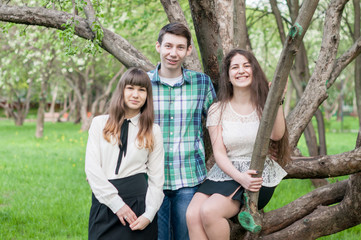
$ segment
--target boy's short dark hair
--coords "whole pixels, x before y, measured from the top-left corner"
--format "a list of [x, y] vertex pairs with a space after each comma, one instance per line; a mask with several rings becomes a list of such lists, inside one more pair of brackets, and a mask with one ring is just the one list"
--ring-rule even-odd
[[174, 22], [166, 25], [161, 29], [159, 33], [158, 39], [157, 41], [161, 44], [162, 44], [163, 36], [167, 33], [185, 37], [187, 40], [187, 49], [191, 44], [191, 34], [189, 30], [184, 24], [178, 22]]

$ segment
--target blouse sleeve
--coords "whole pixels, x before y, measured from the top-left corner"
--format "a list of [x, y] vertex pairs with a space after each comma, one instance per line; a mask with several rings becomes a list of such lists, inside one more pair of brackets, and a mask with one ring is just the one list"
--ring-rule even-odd
[[102, 118], [94, 118], [90, 127], [89, 132], [87, 146], [86, 151], [85, 166], [85, 170], [88, 182], [95, 196], [99, 202], [108, 206], [115, 214], [125, 204], [122, 199], [118, 194], [118, 190], [109, 182], [102, 169], [101, 166], [100, 147], [102, 137], [103, 139], [102, 129]]
[[164, 195], [163, 191], [164, 177], [164, 157], [163, 138], [160, 127], [154, 123], [153, 131], [154, 139], [154, 146], [153, 151], [149, 153], [149, 156], [147, 164], [148, 186], [148, 190], [146, 196], [146, 207], [145, 212], [143, 215], [151, 221], [153, 220], [162, 203]]
[[221, 125], [221, 118], [220, 120], [221, 112], [220, 105], [219, 103], [215, 103], [211, 105], [208, 112], [206, 125], [207, 127]]

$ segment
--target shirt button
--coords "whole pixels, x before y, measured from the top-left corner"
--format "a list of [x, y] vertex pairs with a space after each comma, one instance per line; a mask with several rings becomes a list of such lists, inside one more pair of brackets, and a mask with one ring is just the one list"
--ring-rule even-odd
[[170, 135], [173, 135], [173, 132], [170, 132]]
[[173, 119], [173, 116], [171, 116], [170, 119]]

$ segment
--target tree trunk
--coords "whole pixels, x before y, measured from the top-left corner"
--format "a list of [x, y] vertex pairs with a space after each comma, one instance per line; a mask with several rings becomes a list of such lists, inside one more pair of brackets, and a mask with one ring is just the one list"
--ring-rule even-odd
[[233, 21], [234, 43], [234, 47], [249, 50], [250, 52], [251, 48], [250, 39], [249, 39], [246, 21], [246, 0], [233, 0], [233, 10], [234, 8], [233, 15]]
[[55, 109], [56, 102], [58, 90], [58, 82], [56, 82], [56, 84], [52, 93], [52, 98], [49, 114], [51, 117], [53, 122], [56, 122], [56, 118], [54, 117]]
[[[359, 55], [356, 59], [355, 64], [355, 68], [354, 72], [355, 78], [355, 90], [357, 110], [359, 122], [359, 128], [361, 128], [361, 55]], [[360, 1], [358, 0], [353, 0], [354, 12], [354, 38], [356, 42], [360, 37], [360, 21], [361, 16], [360, 11]]]
[[319, 155], [327, 155], [327, 150], [325, 132], [325, 126], [322, 112], [319, 108], [315, 113], [315, 115], [317, 122], [318, 127], [319, 145]]
[[204, 67], [204, 72], [211, 78], [215, 88], [217, 89], [219, 76], [219, 69], [220, 63], [223, 58], [223, 53], [221, 41], [220, 37], [219, 26], [217, 23], [215, 0], [204, 1], [194, 0], [189, 0], [192, 16], [193, 21], [195, 28], [197, 38], [202, 58], [202, 62]]
[[38, 110], [37, 115], [37, 121], [36, 130], [35, 134], [36, 138], [41, 138], [43, 137], [44, 125], [44, 118], [46, 99], [46, 94], [48, 86], [48, 78], [46, 78], [44, 77], [41, 83], [41, 90], [40, 94]]

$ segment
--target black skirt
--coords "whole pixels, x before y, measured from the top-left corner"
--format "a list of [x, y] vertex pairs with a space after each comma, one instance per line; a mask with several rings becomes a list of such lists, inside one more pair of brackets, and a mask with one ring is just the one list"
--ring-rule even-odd
[[[127, 222], [125, 227], [121, 223], [117, 215], [112, 212], [106, 205], [100, 203], [92, 193], [92, 205], [90, 210], [88, 238], [90, 240], [115, 240], [119, 239], [124, 240], [142, 240], [149, 239], [156, 240], [158, 235], [157, 222], [157, 217], [155, 217], [151, 223], [143, 230], [139, 231], [140, 230], [132, 231]], [[143, 173], [123, 178], [109, 181], [117, 188], [119, 196], [121, 196], [123, 200], [134, 212], [138, 217], [145, 212], [145, 199], [148, 186], [145, 173]]]
[[[240, 207], [241, 208], [244, 202], [243, 203], [243, 198], [244, 188], [237, 182], [233, 180], [221, 181], [214, 181], [207, 179], [200, 185], [200, 186], [197, 191], [203, 193], [207, 195], [211, 195], [216, 193], [220, 194], [224, 196], [229, 196], [236, 191], [237, 188], [239, 188], [232, 198], [234, 200], [240, 201], [241, 204]], [[276, 187], [268, 187], [262, 186], [260, 190], [258, 202], [258, 209], [262, 209], [267, 205], [271, 198], [274, 192], [275, 188]]]

